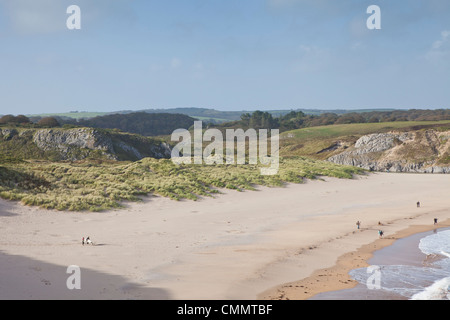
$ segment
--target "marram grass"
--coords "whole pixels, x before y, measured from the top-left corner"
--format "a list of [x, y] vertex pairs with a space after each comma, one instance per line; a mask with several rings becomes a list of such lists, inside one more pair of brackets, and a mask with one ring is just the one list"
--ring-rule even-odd
[[314, 179], [320, 176], [343, 178], [351, 178], [356, 174], [364, 172], [358, 168], [338, 165], [328, 162], [299, 157], [281, 159], [278, 174], [273, 176], [264, 176], [260, 174], [260, 167], [256, 165], [178, 165], [169, 160], [148, 158], [135, 162], [109, 162], [87, 161], [77, 163], [36, 161], [17, 162], [0, 164], [0, 198], [18, 201], [26, 205], [37, 206], [48, 209], [76, 211], [98, 211], [115, 208], [120, 208], [123, 201], [140, 201], [140, 196], [153, 194], [177, 200], [185, 199], [196, 200], [203, 196], [211, 196], [223, 188], [234, 189], [238, 191], [253, 190], [258, 186], [279, 187], [286, 183], [300, 183], [305, 179]]

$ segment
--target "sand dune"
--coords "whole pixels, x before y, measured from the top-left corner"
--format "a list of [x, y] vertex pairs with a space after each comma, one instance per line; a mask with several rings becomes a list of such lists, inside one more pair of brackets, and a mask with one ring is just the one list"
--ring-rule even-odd
[[[299, 185], [290, 184], [283, 188], [261, 188], [257, 191], [238, 192], [226, 190], [214, 199], [208, 198], [197, 201], [174, 201], [159, 197], [148, 197], [141, 203], [127, 203], [125, 209], [98, 213], [59, 212], [27, 207], [11, 202], [0, 200], [0, 299], [66, 299], [88, 297], [96, 299], [279, 299], [281, 285], [306, 278], [318, 270], [334, 266], [338, 258], [376, 240], [379, 228], [383, 229], [387, 238], [410, 226], [433, 225], [433, 217], [443, 221], [450, 218], [449, 177], [445, 175], [399, 174], [376, 173], [349, 180], [328, 178]], [[69, 265], [78, 265], [81, 270], [81, 290], [68, 290], [65, 283], [69, 275], [64, 272]], [[322, 282], [323, 286], [302, 291], [302, 296], [289, 292], [295, 298], [301, 299], [310, 296], [313, 290], [326, 290], [329, 282]], [[81, 239], [88, 236], [95, 242], [94, 246], [81, 246]], [[360, 231], [355, 224], [358, 219], [362, 222]], [[421, 208], [416, 208], [416, 201], [421, 201]]]

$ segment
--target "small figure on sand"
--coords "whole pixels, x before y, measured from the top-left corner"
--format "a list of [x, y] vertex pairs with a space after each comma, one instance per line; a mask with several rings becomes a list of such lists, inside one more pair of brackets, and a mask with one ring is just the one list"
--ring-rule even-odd
[[417, 208], [420, 208], [420, 202], [418, 200], [417, 204]]
[[438, 219], [436, 218], [434, 218], [434, 224], [435, 226], [438, 222]]
[[383, 236], [384, 232], [381, 230], [378, 231], [379, 235], [380, 240]]
[[89, 236], [85, 239], [86, 238], [82, 237], [82, 245], [84, 246], [85, 244], [89, 245], [89, 244], [93, 245], [93, 242], [91, 241]]
[[359, 220], [356, 222], [357, 228], [358, 229], [360, 229], [361, 222]]

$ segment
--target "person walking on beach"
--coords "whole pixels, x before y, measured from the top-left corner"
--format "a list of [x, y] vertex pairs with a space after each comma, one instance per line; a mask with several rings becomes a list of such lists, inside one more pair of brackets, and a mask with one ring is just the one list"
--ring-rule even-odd
[[356, 222], [357, 228], [358, 229], [360, 229], [361, 222], [359, 220]]
[[420, 202], [417, 202], [417, 208], [420, 208]]
[[434, 218], [434, 224], [435, 226], [438, 222], [438, 219], [436, 218]]
[[85, 242], [84, 237], [82, 239], [82, 244], [84, 247]]
[[383, 236], [384, 232], [381, 230], [378, 231], [379, 235], [380, 240]]

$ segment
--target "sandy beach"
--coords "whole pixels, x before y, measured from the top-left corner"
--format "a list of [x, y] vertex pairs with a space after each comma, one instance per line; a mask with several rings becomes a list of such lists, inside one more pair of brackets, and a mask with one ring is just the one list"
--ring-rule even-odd
[[[239, 192], [225, 189], [221, 195], [196, 201], [174, 201], [160, 197], [145, 197], [142, 203], [126, 203], [124, 209], [97, 213], [48, 211], [0, 199], [0, 299], [290, 299], [307, 299], [320, 292], [347, 288], [356, 285], [347, 275], [348, 270], [364, 265], [374, 251], [404, 236], [434, 228], [433, 219], [437, 218], [440, 226], [450, 226], [449, 176], [445, 175], [371, 173], [351, 180], [326, 178], [297, 185], [290, 184], [283, 188], [261, 188], [257, 191]], [[79, 266], [81, 271], [81, 290], [69, 290], [65, 284], [69, 275], [65, 272], [70, 265]], [[93, 246], [81, 245], [81, 239], [88, 236], [95, 242]], [[384, 239], [378, 239], [378, 229], [384, 230]], [[359, 220], [362, 227], [358, 230], [355, 223]], [[416, 207], [416, 201], [421, 201], [421, 208]]]

